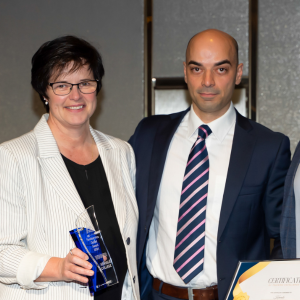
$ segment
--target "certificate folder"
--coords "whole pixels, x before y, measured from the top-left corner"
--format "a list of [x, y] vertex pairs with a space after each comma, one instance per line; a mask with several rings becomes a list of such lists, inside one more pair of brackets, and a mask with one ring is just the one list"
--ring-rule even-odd
[[227, 294], [225, 300], [267, 300], [276, 299], [295, 300], [300, 299], [300, 259], [294, 259], [292, 260], [247, 261], [240, 261], [238, 265]]

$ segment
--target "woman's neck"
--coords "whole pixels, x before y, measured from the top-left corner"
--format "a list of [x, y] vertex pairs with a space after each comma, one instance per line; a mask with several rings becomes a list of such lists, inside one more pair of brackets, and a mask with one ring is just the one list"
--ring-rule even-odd
[[92, 137], [88, 123], [78, 127], [72, 126], [65, 126], [60, 123], [49, 118], [48, 120], [48, 124], [50, 128], [55, 139], [59, 149], [62, 154], [69, 159], [79, 164], [85, 165], [90, 163], [96, 159], [99, 155], [97, 147]]

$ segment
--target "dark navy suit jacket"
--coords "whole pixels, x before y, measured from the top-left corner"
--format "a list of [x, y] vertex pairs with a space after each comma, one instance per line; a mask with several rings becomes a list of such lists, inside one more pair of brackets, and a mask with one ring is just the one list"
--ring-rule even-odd
[[289, 259], [296, 258], [296, 232], [295, 209], [294, 179], [300, 162], [300, 143], [298, 143], [293, 158], [292, 162], [287, 174], [285, 182], [284, 196], [281, 221], [280, 232], [283, 257]]
[[[224, 300], [239, 260], [262, 260], [270, 258], [270, 238], [275, 238], [274, 256], [281, 258], [282, 254], [280, 244], [280, 220], [284, 185], [284, 181], [290, 162], [289, 138], [280, 133], [275, 133], [263, 126], [245, 118], [237, 112], [237, 117], [228, 172], [219, 220], [217, 254], [217, 269], [219, 296], [220, 300]], [[145, 256], [145, 247], [158, 193], [168, 149], [173, 136], [180, 123], [188, 110], [179, 113], [168, 115], [158, 115], [143, 119], [138, 126], [134, 134], [129, 141], [135, 151], [137, 169], [136, 176], [136, 193], [139, 210], [139, 220], [137, 242], [137, 259], [142, 299], [146, 299], [151, 287], [151, 277], [146, 267]]]

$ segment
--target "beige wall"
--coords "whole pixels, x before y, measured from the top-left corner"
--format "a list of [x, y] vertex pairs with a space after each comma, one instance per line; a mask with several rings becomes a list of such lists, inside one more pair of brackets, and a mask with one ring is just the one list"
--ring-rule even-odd
[[259, 25], [258, 48], [258, 87], [257, 91], [258, 113], [258, 121], [273, 130], [281, 132], [289, 136], [291, 143], [291, 149], [293, 153], [300, 138], [300, 30], [300, 4], [298, 0], [283, 1], [265, 0], [259, 1]]
[[[274, 130], [288, 135], [291, 141], [292, 154], [300, 138], [300, 33], [299, 29], [300, 23], [300, 9], [299, 0], [282, 1], [276, 0], [259, 0], [258, 15], [258, 41], [257, 84], [257, 110], [258, 122]], [[201, 0], [190, 0], [186, 1], [176, 0], [153, 0], [153, 77], [176, 77], [183, 76], [182, 62], [185, 54], [186, 45], [191, 35], [208, 28], [216, 28], [227, 32], [237, 39], [240, 47], [239, 55], [240, 61], [245, 64], [244, 75], [248, 75], [249, 4], [249, 0], [228, 0], [224, 1], [214, 0], [209, 1]]]
[[30, 83], [31, 57], [39, 47], [44, 42], [66, 34], [76, 35], [89, 41], [99, 50], [102, 55], [106, 74], [103, 81], [103, 89], [100, 93], [98, 108], [92, 120], [92, 125], [101, 131], [127, 140], [133, 132], [139, 120], [143, 117], [144, 107], [144, 87], [143, 83], [144, 65], [143, 49], [144, 37], [144, 11], [144, 0], [133, 0], [129, 1], [117, 0], [93, 0], [87, 1], [71, 0], [61, 1], [57, 0], [47, 1], [29, 0], [31, 1], [12, 0], [12, 1], [0, 1], [0, 142], [14, 138], [32, 129], [45, 111], [37, 95], [32, 89]]

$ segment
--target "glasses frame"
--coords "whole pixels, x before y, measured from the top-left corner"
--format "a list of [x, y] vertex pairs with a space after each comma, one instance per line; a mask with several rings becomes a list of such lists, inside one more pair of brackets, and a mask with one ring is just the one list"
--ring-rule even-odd
[[[78, 90], [83, 94], [90, 94], [94, 93], [97, 89], [99, 80], [97, 79], [95, 80], [86, 80], [85, 82], [93, 81], [98, 83], [97, 84], [95, 91], [88, 93], [82, 92], [79, 86], [82, 82], [75, 84], [70, 83], [66, 82], [57, 82], [49, 83], [49, 87], [50, 85], [55, 95], [62, 96], [64, 96], [70, 94], [73, 88], [73, 86], [77, 86]], [[53, 85], [57, 83], [66, 83], [71, 85], [69, 92], [65, 94], [56, 94], [54, 90]]]

